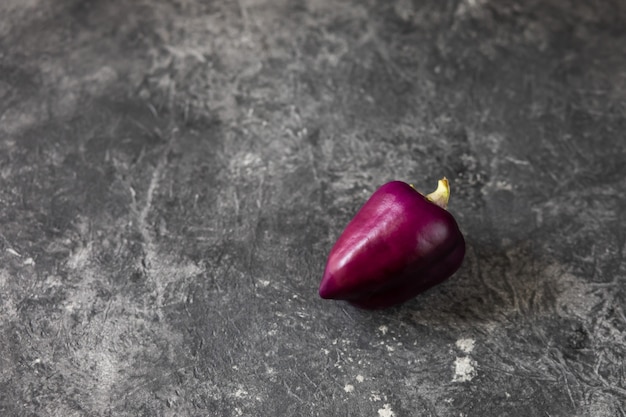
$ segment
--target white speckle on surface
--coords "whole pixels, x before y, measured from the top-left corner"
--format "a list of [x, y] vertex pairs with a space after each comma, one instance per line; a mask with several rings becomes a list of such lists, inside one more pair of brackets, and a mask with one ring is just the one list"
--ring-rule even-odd
[[381, 417], [393, 417], [396, 415], [395, 414], [391, 409], [391, 405], [389, 404], [384, 404], [383, 408], [382, 409], [378, 409], [378, 415]]
[[244, 177], [252, 175], [254, 172], [264, 168], [263, 160], [259, 154], [249, 153], [240, 153], [234, 156], [231, 160], [229, 166], [230, 169], [233, 174], [238, 177]]
[[456, 345], [459, 349], [465, 353], [470, 353], [473, 351], [475, 344], [475, 340], [470, 338], [463, 338], [465, 339], [460, 339], [456, 341]]
[[328, 349], [322, 348], [322, 352], [326, 355], [328, 355], [330, 352]]
[[504, 190], [511, 191], [513, 190], [513, 186], [509, 183], [505, 181], [503, 181], [499, 180], [501, 181], [496, 181], [495, 186], [496, 189], [499, 190]]
[[462, 17], [466, 15], [470, 15], [482, 9], [487, 2], [487, 0], [462, 0], [459, 4], [455, 13], [458, 16]]
[[395, 348], [393, 346], [387, 345], [386, 346], [387, 351], [391, 352], [395, 351]]
[[511, 397], [511, 394], [507, 392], [505, 392], [505, 395], [507, 399]]
[[344, 391], [347, 393], [350, 393], [354, 391], [354, 386], [350, 384], [346, 384], [344, 387]]
[[91, 242], [86, 245], [87, 246], [82, 246], [76, 250], [72, 253], [67, 261], [67, 266], [71, 269], [80, 269], [86, 266], [90, 259], [91, 258], [92, 246]]
[[234, 396], [237, 398], [242, 398], [248, 394], [248, 392], [241, 388], [239, 388], [235, 391]]
[[21, 253], [20, 255], [18, 252], [11, 248], [7, 248], [6, 251], [7, 252], [12, 255], [17, 257], [21, 257]]
[[262, 287], [267, 287], [270, 283], [270, 281], [268, 280], [260, 280], [259, 282]]
[[369, 400], [373, 402], [377, 401], [381, 401], [381, 396], [375, 392], [372, 392], [369, 398]]
[[388, 327], [386, 325], [382, 325], [377, 329], [383, 334], [381, 335], [386, 335], [387, 331], [388, 333]]
[[455, 373], [453, 381], [456, 382], [467, 382], [472, 380], [476, 376], [476, 372], [474, 367], [475, 363], [471, 358], [467, 357], [457, 357], [455, 361]]
[[23, 261], [23, 265], [35, 265], [35, 263], [33, 259], [33, 258], [30, 257], [28, 258]]
[[363, 376], [359, 374], [359, 375], [356, 376], [356, 378], [357, 382], [362, 383], [364, 381], [364, 377]]

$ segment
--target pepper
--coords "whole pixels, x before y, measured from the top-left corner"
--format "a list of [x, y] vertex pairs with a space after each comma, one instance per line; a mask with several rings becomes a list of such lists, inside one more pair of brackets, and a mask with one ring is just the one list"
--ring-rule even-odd
[[381, 309], [405, 302], [433, 286], [443, 282], [459, 269], [465, 254], [465, 241], [454, 218], [446, 209], [449, 198], [449, 183], [445, 177], [439, 181], [437, 190], [425, 197], [410, 185], [401, 181], [393, 181], [383, 185], [372, 195], [346, 227], [330, 252], [319, 290], [321, 298], [347, 300], [352, 304], [365, 309]]

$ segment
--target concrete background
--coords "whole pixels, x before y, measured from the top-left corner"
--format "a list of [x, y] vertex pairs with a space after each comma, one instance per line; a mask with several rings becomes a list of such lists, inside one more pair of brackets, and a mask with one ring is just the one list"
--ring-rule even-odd
[[[528, 416], [626, 417], [626, 264], [626, 1], [453, 0], [396, 1], [264, 0], [212, 1], [192, 0], [2, 0], [0, 7], [0, 416]], [[318, 299], [317, 292], [327, 253], [346, 223], [374, 190], [388, 180], [401, 179], [429, 192], [444, 174], [452, 181], [451, 209], [469, 242], [465, 264], [453, 278], [401, 307], [379, 312], [360, 311], [346, 304]]]

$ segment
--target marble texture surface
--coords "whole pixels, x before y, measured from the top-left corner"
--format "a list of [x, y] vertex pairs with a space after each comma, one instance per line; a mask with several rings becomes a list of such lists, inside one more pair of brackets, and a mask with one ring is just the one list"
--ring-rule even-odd
[[[0, 416], [413, 416], [626, 417], [626, 263], [626, 3], [620, 0], [589, 2], [569, 0], [393, 0], [250, 0], [224, 1], [180, 0], [2, 0], [0, 7]], [[468, 250], [463, 267], [453, 278], [401, 307], [371, 313], [318, 297], [317, 290], [328, 251], [349, 219], [379, 185], [395, 178], [428, 192], [444, 174], [452, 183], [451, 209], [467, 238]]]

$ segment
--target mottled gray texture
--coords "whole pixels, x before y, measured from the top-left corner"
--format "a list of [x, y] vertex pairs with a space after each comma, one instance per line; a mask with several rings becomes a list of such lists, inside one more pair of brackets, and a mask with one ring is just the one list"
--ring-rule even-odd
[[[626, 263], [626, 1], [593, 2], [560, 0], [364, 1], [38, 0], [1, 0], [0, 15], [0, 416], [545, 416], [626, 417]], [[379, 184], [398, 178], [429, 191], [443, 174], [452, 181], [451, 208], [468, 240], [468, 253], [463, 267], [451, 280], [401, 307], [370, 313], [317, 297], [317, 289], [327, 253], [346, 222]]]

